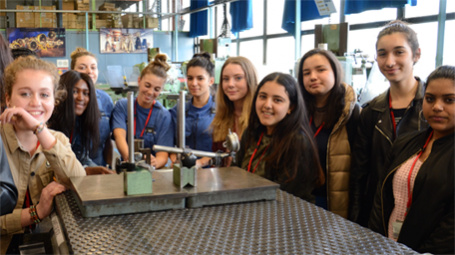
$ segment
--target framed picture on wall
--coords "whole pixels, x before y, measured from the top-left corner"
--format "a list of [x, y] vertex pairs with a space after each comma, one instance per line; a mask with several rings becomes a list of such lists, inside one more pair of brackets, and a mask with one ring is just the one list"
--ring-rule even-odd
[[147, 53], [147, 48], [153, 48], [153, 29], [130, 29], [100, 28], [100, 54], [113, 53]]
[[66, 57], [66, 34], [64, 28], [7, 28], [7, 34], [9, 45], [11, 49], [22, 48], [27, 48], [35, 52], [38, 57]]

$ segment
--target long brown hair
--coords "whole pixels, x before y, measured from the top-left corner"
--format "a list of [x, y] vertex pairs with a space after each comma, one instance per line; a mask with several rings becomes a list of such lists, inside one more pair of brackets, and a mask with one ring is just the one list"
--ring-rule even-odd
[[342, 113], [345, 106], [345, 93], [346, 91], [344, 86], [342, 83], [342, 76], [343, 74], [341, 65], [334, 54], [332, 52], [325, 50], [316, 48], [307, 52], [302, 58], [299, 65], [298, 81], [303, 97], [307, 110], [308, 116], [314, 116], [316, 109], [316, 98], [311, 94], [307, 91], [304, 85], [303, 72], [303, 67], [304, 63], [308, 58], [317, 54], [324, 56], [329, 62], [333, 72], [335, 80], [334, 85], [330, 92], [327, 102], [328, 102], [326, 115], [325, 113], [324, 117], [323, 122], [325, 122], [324, 126], [327, 128], [332, 128], [336, 124], [340, 117]]
[[232, 57], [227, 59], [221, 70], [219, 85], [216, 97], [216, 113], [210, 127], [213, 129], [213, 141], [216, 142], [224, 141], [229, 131], [234, 125], [234, 104], [225, 94], [222, 88], [222, 82], [223, 72], [226, 66], [230, 64], [240, 65], [244, 73], [248, 88], [248, 92], [245, 96], [243, 104], [243, 112], [239, 119], [239, 130], [237, 130], [237, 134], [240, 138], [243, 132], [247, 127], [253, 97], [257, 84], [257, 73], [255, 68], [251, 61], [244, 57], [238, 56], [240, 57]]
[[0, 114], [6, 108], [5, 105], [6, 104], [5, 99], [5, 91], [4, 72], [5, 70], [8, 65], [13, 62], [13, 59], [11, 51], [8, 45], [8, 43], [3, 37], [1, 33], [0, 34]]
[[[301, 176], [317, 186], [323, 185], [325, 178], [319, 162], [318, 153], [313, 137], [313, 133], [310, 127], [306, 109], [298, 84], [293, 77], [288, 74], [280, 73], [273, 73], [266, 76], [259, 84], [254, 96], [253, 102], [253, 106], [255, 106], [260, 88], [266, 83], [272, 81], [284, 87], [286, 92], [289, 97], [291, 113], [287, 114], [276, 126], [272, 135], [270, 144], [270, 148], [274, 148], [270, 152], [264, 159], [267, 163], [273, 166], [279, 172], [275, 173], [279, 175], [283, 172], [287, 178], [286, 182], [293, 181], [297, 176]], [[257, 143], [259, 136], [262, 132], [267, 132], [267, 128], [261, 123], [255, 107], [251, 107], [249, 123], [247, 130], [248, 138], [246, 144], [247, 149], [251, 144]], [[302, 169], [300, 163], [304, 154], [310, 155], [311, 162], [304, 162], [309, 166]], [[297, 138], [303, 136], [303, 140]], [[308, 142], [302, 144], [302, 141]], [[298, 148], [298, 152], [294, 150]]]

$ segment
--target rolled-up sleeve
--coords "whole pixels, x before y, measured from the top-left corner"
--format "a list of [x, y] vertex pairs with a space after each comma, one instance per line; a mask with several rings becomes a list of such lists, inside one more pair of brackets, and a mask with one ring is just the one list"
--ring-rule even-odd
[[56, 137], [56, 144], [49, 150], [43, 150], [43, 152], [50, 165], [52, 166], [54, 173], [58, 181], [68, 187], [70, 187], [70, 182], [69, 177], [80, 176], [85, 176], [86, 172], [81, 164], [77, 159], [74, 153], [71, 148], [68, 138], [61, 133], [54, 131], [53, 135]]

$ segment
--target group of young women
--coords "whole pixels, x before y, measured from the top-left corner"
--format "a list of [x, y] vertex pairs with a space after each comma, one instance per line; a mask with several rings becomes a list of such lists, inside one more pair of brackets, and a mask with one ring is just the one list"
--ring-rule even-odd
[[[230, 157], [223, 162], [223, 166], [234, 165], [278, 183], [281, 189], [405, 244], [419, 252], [454, 253], [454, 184], [455, 66], [441, 66], [428, 77], [426, 84], [413, 74], [413, 66], [419, 59], [421, 52], [415, 32], [405, 22], [393, 21], [380, 32], [376, 45], [376, 60], [381, 71], [390, 83], [390, 88], [361, 108], [357, 102], [357, 96], [352, 88], [342, 82], [343, 71], [336, 57], [329, 51], [317, 49], [307, 52], [300, 61], [297, 81], [289, 74], [271, 73], [258, 83], [255, 68], [249, 60], [243, 57], [230, 57], [223, 66], [216, 96], [211, 95], [211, 87], [214, 83], [214, 67], [207, 53], [197, 54], [187, 64], [187, 85], [192, 98], [186, 105], [186, 145], [195, 150], [214, 151], [225, 150], [223, 143], [230, 129], [240, 137], [240, 148], [234, 161]], [[127, 100], [122, 98], [113, 108], [94, 87], [98, 73], [95, 56], [81, 48], [72, 55], [72, 70], [61, 76], [58, 86], [54, 67], [47, 62], [34, 58], [20, 59], [9, 65], [5, 72], [7, 108], [0, 117], [2, 124], [1, 135], [19, 194], [18, 202], [13, 213], [2, 217], [2, 234], [15, 232], [32, 223], [30, 215], [35, 210], [41, 219], [49, 214], [52, 197], [64, 190], [69, 176], [111, 172], [104, 165], [111, 159], [111, 134], [123, 159], [128, 159], [127, 138]], [[134, 104], [134, 137], [144, 139], [145, 147], [151, 148], [155, 145], [176, 146], [176, 107], [168, 111], [157, 100], [166, 80], [168, 67], [166, 55], [158, 55], [142, 72], [138, 80], [139, 88]], [[152, 164], [159, 169], [177, 158], [165, 152], [152, 152]], [[196, 163], [200, 167], [212, 165], [210, 158], [199, 158]], [[57, 92], [57, 88], [65, 92], [62, 99]], [[47, 129], [45, 123], [55, 130]], [[51, 181], [55, 174], [57, 182]], [[22, 160], [29, 164], [18, 164]], [[34, 77], [34, 87], [30, 77]]]

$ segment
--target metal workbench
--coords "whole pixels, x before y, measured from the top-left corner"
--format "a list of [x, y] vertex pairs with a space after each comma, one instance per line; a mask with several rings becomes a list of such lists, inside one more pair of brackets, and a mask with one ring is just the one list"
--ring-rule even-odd
[[233, 254], [416, 254], [413, 250], [325, 210], [282, 191], [277, 190], [277, 200], [253, 202], [189, 209], [173, 210], [91, 218], [83, 218], [72, 193], [66, 192], [56, 196], [56, 207], [70, 253], [79, 254]]

